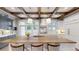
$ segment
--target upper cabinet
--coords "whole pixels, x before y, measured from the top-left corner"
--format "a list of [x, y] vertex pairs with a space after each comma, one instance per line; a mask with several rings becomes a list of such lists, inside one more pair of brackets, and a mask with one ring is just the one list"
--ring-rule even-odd
[[9, 18], [7, 17], [9, 16], [4, 16], [0, 15], [0, 29], [6, 29], [11, 30], [13, 27], [13, 21]]

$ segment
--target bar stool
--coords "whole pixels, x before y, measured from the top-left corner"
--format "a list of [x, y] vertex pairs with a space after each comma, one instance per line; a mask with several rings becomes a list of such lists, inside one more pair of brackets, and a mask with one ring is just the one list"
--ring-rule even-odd
[[34, 51], [38, 51], [36, 50], [40, 51], [43, 51], [43, 43], [32, 43], [31, 46], [31, 50]]
[[47, 46], [48, 51], [59, 51], [59, 48], [60, 44], [58, 43], [48, 43]]
[[10, 46], [12, 47], [12, 51], [24, 51], [24, 47], [25, 49], [24, 44], [18, 43], [11, 43]]

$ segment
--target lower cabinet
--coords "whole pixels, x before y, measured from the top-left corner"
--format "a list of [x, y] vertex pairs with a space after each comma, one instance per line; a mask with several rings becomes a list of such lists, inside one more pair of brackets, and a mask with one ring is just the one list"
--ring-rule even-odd
[[[0, 38], [0, 41], [1, 41], [6, 40], [10, 38], [15, 38], [17, 36], [15, 35], [11, 35], [7, 36]], [[0, 50], [1, 49], [9, 45], [7, 44], [9, 43], [2, 43], [0, 42]]]

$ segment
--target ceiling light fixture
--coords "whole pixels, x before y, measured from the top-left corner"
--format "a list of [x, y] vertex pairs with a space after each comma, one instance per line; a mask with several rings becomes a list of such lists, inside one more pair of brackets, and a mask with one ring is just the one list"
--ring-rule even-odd
[[51, 23], [51, 19], [49, 18], [47, 19], [46, 20], [47, 24]]
[[28, 23], [32, 23], [33, 21], [33, 19], [29, 18], [28, 21]]

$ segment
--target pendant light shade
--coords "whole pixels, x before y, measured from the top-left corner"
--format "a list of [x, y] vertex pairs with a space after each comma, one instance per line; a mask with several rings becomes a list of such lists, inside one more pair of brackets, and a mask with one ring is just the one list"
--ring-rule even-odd
[[33, 21], [33, 20], [29, 18], [28, 21], [28, 23], [32, 23]]

